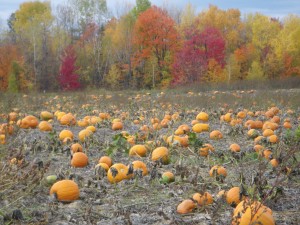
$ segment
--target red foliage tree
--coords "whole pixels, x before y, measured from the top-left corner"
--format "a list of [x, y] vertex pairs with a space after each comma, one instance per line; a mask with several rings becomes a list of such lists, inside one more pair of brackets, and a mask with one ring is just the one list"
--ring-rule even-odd
[[213, 59], [223, 68], [225, 64], [225, 41], [221, 34], [219, 30], [211, 27], [207, 27], [206, 29], [201, 32], [193, 28], [185, 31], [185, 36], [187, 39], [184, 43], [182, 49], [176, 54], [175, 59], [173, 66], [173, 75], [174, 73], [173, 82], [174, 85], [181, 84], [185, 84], [200, 81], [202, 77], [206, 74], [207, 68], [209, 61]]
[[62, 59], [62, 64], [61, 62], [59, 81], [60, 85], [63, 90], [75, 90], [79, 88], [80, 88], [79, 75], [75, 72], [80, 68], [75, 65], [76, 61], [76, 54], [74, 49], [72, 46], [68, 46], [65, 50]]

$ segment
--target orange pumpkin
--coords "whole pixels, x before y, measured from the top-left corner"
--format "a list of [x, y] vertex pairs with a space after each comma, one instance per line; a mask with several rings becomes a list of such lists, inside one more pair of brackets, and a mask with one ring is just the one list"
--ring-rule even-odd
[[200, 148], [199, 153], [200, 156], [204, 156], [204, 157], [208, 156], [209, 152], [210, 151], [214, 151], [214, 147], [210, 144], [204, 144], [202, 148]]
[[41, 121], [38, 126], [41, 131], [52, 131], [52, 126], [49, 122], [45, 121]]
[[226, 200], [228, 204], [234, 207], [238, 204], [243, 200], [245, 199], [245, 197], [241, 191], [240, 187], [234, 187], [232, 188], [228, 191], [226, 193]]
[[83, 142], [94, 133], [92, 131], [88, 129], [83, 129], [85, 130], [81, 130], [78, 135], [78, 139], [82, 142]]
[[232, 219], [232, 225], [243, 225], [254, 224], [271, 225], [275, 225], [275, 221], [272, 215], [272, 210], [265, 206], [261, 203], [257, 201], [253, 202], [251, 202], [244, 200], [246, 201], [241, 201], [237, 206], [234, 211]]
[[159, 147], [155, 149], [154, 149], [151, 156], [152, 161], [156, 161], [160, 160], [163, 162], [161, 163], [167, 164], [169, 161], [169, 152], [167, 148], [165, 147]]
[[72, 153], [73, 154], [77, 152], [82, 152], [83, 150], [83, 149], [82, 145], [78, 143], [73, 143], [75, 144], [72, 144], [70, 148]]
[[50, 195], [55, 194], [57, 198], [57, 200], [64, 202], [70, 202], [78, 199], [79, 197], [79, 190], [78, 186], [74, 181], [70, 180], [62, 180], [57, 182], [51, 187], [50, 191]]
[[62, 141], [66, 138], [71, 138], [69, 139], [73, 140], [73, 133], [69, 130], [62, 130], [59, 135], [59, 139]]
[[210, 169], [209, 174], [211, 177], [215, 177], [213, 176], [217, 177], [221, 176], [226, 177], [227, 175], [227, 171], [223, 166], [219, 166], [218, 165], [214, 166]]
[[211, 194], [207, 192], [206, 192], [202, 194], [198, 193], [195, 193], [192, 198], [196, 201], [198, 202], [198, 204], [202, 206], [212, 204], [213, 202], [213, 198]]
[[103, 156], [99, 159], [99, 163], [104, 163], [108, 165], [108, 167], [111, 167], [112, 165], [112, 159], [108, 156]]
[[71, 126], [76, 125], [76, 120], [74, 116], [70, 113], [63, 115], [60, 119], [60, 124], [62, 125], [66, 125]]
[[147, 149], [145, 145], [135, 145], [131, 147], [129, 151], [129, 155], [131, 156], [135, 156], [136, 155], [141, 157], [145, 157], [147, 153]]
[[109, 169], [107, 173], [107, 177], [109, 182], [112, 183], [117, 183], [125, 179], [128, 179], [132, 177], [134, 175], [132, 174], [128, 174], [128, 167], [125, 165], [121, 163], [117, 163], [113, 165], [109, 168]]
[[88, 165], [88, 158], [86, 154], [82, 152], [75, 152], [72, 157], [71, 161], [71, 165], [74, 167], [76, 167], [80, 168], [84, 167]]
[[214, 140], [217, 140], [223, 138], [223, 137], [222, 133], [218, 130], [215, 130], [210, 133], [210, 138]]
[[143, 162], [138, 160], [133, 162], [132, 163], [132, 164], [134, 171], [139, 170], [143, 171], [142, 172], [142, 175], [145, 176], [149, 173], [148, 172], [146, 164]]
[[193, 200], [189, 199], [185, 199], [187, 200], [183, 200], [177, 207], [177, 213], [182, 214], [186, 214], [191, 212], [195, 209], [196, 205], [196, 204]]
[[123, 123], [119, 121], [115, 122], [112, 124], [112, 130], [116, 131], [117, 130], [122, 130], [123, 128]]

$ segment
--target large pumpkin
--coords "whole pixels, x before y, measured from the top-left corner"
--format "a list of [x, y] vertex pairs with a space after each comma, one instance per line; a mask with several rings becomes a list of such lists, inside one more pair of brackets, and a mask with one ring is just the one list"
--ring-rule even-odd
[[252, 224], [271, 225], [275, 225], [275, 221], [272, 215], [272, 210], [261, 203], [256, 201], [252, 203], [245, 201], [241, 201], [237, 206], [234, 211], [234, 212], [232, 220], [232, 225], [247, 225]]
[[70, 202], [78, 199], [79, 197], [79, 190], [78, 186], [74, 181], [70, 180], [62, 180], [57, 182], [51, 187], [50, 191], [50, 195], [55, 194], [56, 194], [57, 200], [64, 202]]

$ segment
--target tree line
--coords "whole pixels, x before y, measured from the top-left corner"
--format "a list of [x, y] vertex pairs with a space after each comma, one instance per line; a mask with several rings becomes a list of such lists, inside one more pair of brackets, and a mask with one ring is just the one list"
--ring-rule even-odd
[[149, 0], [137, 0], [134, 6], [124, 3], [114, 8], [114, 17], [107, 7], [106, 0], [68, 0], [67, 3], [61, 4], [52, 9], [50, 2], [30, 1], [22, 3], [17, 11], [11, 14], [7, 22], [8, 28], [0, 32], [0, 91], [18, 92], [32, 90], [72, 90], [92, 88], [103, 88], [120, 89], [163, 88], [180, 85], [224, 82], [228, 83], [239, 80], [254, 80], [277, 79], [300, 75], [300, 17], [296, 15], [289, 15], [282, 19], [272, 18], [260, 13], [251, 13], [242, 17], [239, 9], [223, 10], [211, 4], [208, 9], [197, 13], [192, 5], [188, 3], [182, 10], [166, 3], [159, 7], [152, 5]]

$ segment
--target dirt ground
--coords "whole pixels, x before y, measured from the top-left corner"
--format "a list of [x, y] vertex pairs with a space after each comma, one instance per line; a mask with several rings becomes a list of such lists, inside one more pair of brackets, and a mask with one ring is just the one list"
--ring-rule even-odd
[[[56, 118], [52, 121], [53, 132], [43, 132], [38, 129], [20, 129], [16, 125], [14, 133], [7, 138], [7, 144], [0, 146], [0, 224], [98, 224], [192, 224], [203, 225], [214, 224], [218, 225], [231, 224], [233, 209], [224, 198], [218, 198], [217, 193], [221, 190], [227, 190], [235, 186], [243, 186], [247, 196], [261, 201], [272, 210], [277, 225], [299, 225], [300, 221], [300, 141], [294, 137], [299, 130], [300, 108], [300, 90], [292, 90], [205, 92], [168, 91], [162, 92], [122, 92], [114, 93], [46, 94], [39, 96], [32, 95], [18, 96], [13, 101], [1, 99], [0, 122], [4, 123], [8, 112], [14, 110], [19, 112], [20, 118], [30, 114], [38, 117], [41, 111], [46, 110], [53, 113], [58, 110], [73, 113], [78, 121], [86, 116], [98, 116], [100, 112], [108, 112], [112, 118], [94, 125], [96, 130], [92, 137], [82, 144], [89, 159], [89, 165], [83, 168], [72, 168], [70, 162], [71, 157], [70, 145], [78, 140], [77, 134], [84, 128], [77, 126], [62, 126]], [[273, 168], [267, 159], [258, 155], [253, 149], [255, 141], [247, 136], [248, 129], [243, 125], [248, 119], [268, 121], [263, 112], [276, 105], [279, 109], [280, 124], [275, 133], [281, 142], [270, 144], [264, 138], [261, 144], [273, 152], [273, 158], [281, 159], [278, 167]], [[169, 145], [164, 141], [164, 137], [172, 135], [179, 125], [187, 124], [192, 128], [191, 123], [201, 111], [208, 113], [210, 130], [220, 130], [224, 137], [218, 141], [209, 138], [210, 132], [196, 133], [196, 139], [204, 143], [211, 143], [215, 150], [206, 157], [199, 157], [199, 148], [192, 145], [183, 147], [177, 144]], [[128, 165], [135, 160], [142, 160], [147, 166], [149, 174], [143, 177], [136, 176], [132, 179], [122, 181], [116, 184], [109, 183], [105, 173], [95, 169], [100, 156], [110, 155], [114, 163], [121, 163]], [[72, 179], [78, 184], [80, 191], [79, 199], [70, 203], [59, 202], [49, 194], [50, 187], [45, 178], [50, 175], [56, 175], [58, 180]], [[136, 137], [136, 143], [143, 144], [150, 141], [147, 157], [129, 157], [128, 150], [131, 146], [125, 138], [118, 142], [113, 142], [121, 132], [111, 130], [111, 121], [115, 118], [121, 118], [124, 125], [123, 130]], [[177, 205], [185, 199], [191, 198], [194, 193], [206, 191], [213, 195], [214, 201], [211, 205], [197, 207], [190, 213], [183, 215], [176, 213]], [[139, 128], [143, 125], [152, 126], [150, 119], [156, 117], [162, 120], [166, 114], [172, 115], [178, 113], [178, 118], [171, 120], [168, 127], [150, 131], [145, 139], [138, 139], [142, 133]], [[167, 146], [170, 154], [170, 163], [165, 165], [151, 161], [151, 151], [160, 146]], [[220, 121], [220, 117], [230, 111], [234, 119], [241, 110], [259, 112], [255, 117], [248, 114], [241, 123], [233, 126], [226, 122]], [[223, 165], [227, 170], [228, 176], [222, 181], [209, 176], [210, 168], [215, 165]], [[63, 145], [57, 137], [62, 129], [70, 129], [74, 134], [74, 141]], [[161, 182], [161, 174], [166, 171], [175, 173], [175, 182], [165, 184]], [[238, 153], [231, 153], [229, 146], [233, 143], [238, 143], [242, 150]], [[283, 127], [283, 121], [288, 118], [291, 122], [293, 128], [289, 131]], [[136, 119], [140, 120], [139, 124], [132, 123]], [[12, 163], [12, 158], [16, 158], [17, 162]], [[262, 131], [258, 130], [261, 136]]]

